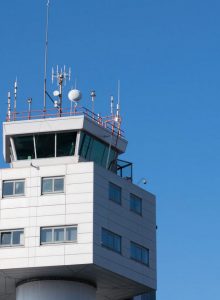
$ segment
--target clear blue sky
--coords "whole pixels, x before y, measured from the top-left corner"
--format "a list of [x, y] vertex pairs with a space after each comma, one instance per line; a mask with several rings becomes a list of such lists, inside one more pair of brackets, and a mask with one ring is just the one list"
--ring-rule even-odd
[[[121, 101], [123, 124], [129, 144], [127, 153], [123, 158], [134, 162], [135, 182], [144, 176], [149, 180], [148, 189], [157, 195], [158, 251], [158, 300], [219, 300], [220, 259], [219, 222], [220, 200], [220, 75], [220, 2], [215, 0], [82, 0], [51, 0], [49, 35], [48, 81], [50, 82], [51, 67], [57, 64], [65, 64], [72, 67], [73, 77], [78, 79], [78, 87], [83, 93], [83, 104], [90, 107], [89, 90], [96, 89], [96, 112], [109, 112], [109, 96], [116, 93], [118, 79], [121, 79]], [[1, 120], [5, 119], [7, 93], [17, 75], [19, 86], [19, 110], [23, 110], [26, 97], [33, 97], [33, 106], [40, 109], [43, 104], [43, 70], [44, 54], [45, 0], [9, 0], [0, 2], [0, 32], [1, 36], [0, 57], [0, 78]], [[49, 92], [54, 88], [49, 83]], [[2, 158], [0, 166], [4, 166]]]

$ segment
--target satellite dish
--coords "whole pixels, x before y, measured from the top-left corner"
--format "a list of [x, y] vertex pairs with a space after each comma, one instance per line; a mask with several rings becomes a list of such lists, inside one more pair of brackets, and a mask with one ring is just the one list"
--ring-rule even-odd
[[82, 95], [80, 91], [76, 89], [73, 89], [69, 91], [68, 96], [69, 100], [75, 102], [77, 102], [81, 99]]
[[53, 93], [53, 95], [56, 96], [54, 97], [59, 96], [59, 94], [60, 94], [58, 90], [55, 90]]

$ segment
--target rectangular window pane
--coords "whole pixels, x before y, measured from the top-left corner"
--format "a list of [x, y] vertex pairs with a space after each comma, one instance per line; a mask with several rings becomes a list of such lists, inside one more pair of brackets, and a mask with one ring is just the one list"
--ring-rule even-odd
[[3, 196], [8, 196], [13, 195], [14, 191], [13, 192], [14, 182], [3, 182]]
[[55, 134], [39, 134], [41, 135], [36, 135], [35, 138], [36, 146], [37, 158], [45, 158], [54, 157], [55, 155]]
[[13, 233], [12, 240], [12, 244], [15, 245], [23, 245], [24, 243], [24, 234], [23, 230], [21, 231], [14, 231]]
[[53, 180], [51, 179], [43, 178], [42, 183], [42, 193], [52, 193], [53, 191]]
[[54, 239], [55, 243], [57, 241], [61, 242], [64, 241], [64, 228], [58, 228], [54, 229]]
[[16, 152], [18, 161], [19, 160], [30, 159], [34, 159], [35, 157], [34, 147], [33, 136], [31, 135], [29, 136], [18, 136], [13, 138]]
[[149, 249], [146, 248], [142, 246], [135, 243], [131, 242], [130, 247], [131, 254], [131, 258], [139, 262], [144, 264], [149, 265]]
[[57, 157], [64, 156], [70, 156], [74, 155], [75, 150], [76, 136], [76, 132], [64, 132], [62, 133], [57, 133]]
[[1, 235], [1, 245], [11, 245], [11, 232], [2, 232]]
[[51, 243], [52, 241], [52, 229], [48, 228], [49, 229], [45, 228], [43, 229], [41, 229], [41, 243]]
[[64, 190], [64, 178], [54, 178], [54, 192], [63, 192]]
[[130, 194], [130, 210], [134, 212], [136, 212], [136, 213], [141, 215], [142, 213], [142, 199], [132, 194]]
[[121, 188], [118, 186], [112, 183], [109, 183], [109, 200], [116, 202], [116, 203], [121, 204]]
[[107, 248], [119, 253], [121, 253], [121, 237], [118, 235], [110, 231], [103, 228], [102, 229], [102, 245]]
[[66, 228], [66, 240], [69, 241], [76, 241], [77, 239], [77, 228], [75, 227], [68, 227], [70, 228]]
[[15, 182], [15, 191], [14, 189], [15, 194], [24, 194], [24, 181], [18, 181], [16, 182], [15, 180], [14, 184]]

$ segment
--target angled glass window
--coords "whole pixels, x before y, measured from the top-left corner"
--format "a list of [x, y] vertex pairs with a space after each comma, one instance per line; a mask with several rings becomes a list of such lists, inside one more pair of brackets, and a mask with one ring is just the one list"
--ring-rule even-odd
[[40, 238], [41, 244], [61, 243], [77, 242], [77, 226], [60, 226], [58, 227], [49, 227], [41, 228]]
[[119, 253], [121, 253], [121, 236], [110, 231], [104, 228], [102, 228], [102, 246]]
[[118, 186], [110, 182], [109, 185], [109, 200], [110, 200], [120, 205], [121, 205], [121, 187]]
[[130, 210], [140, 215], [142, 215], [142, 199], [140, 197], [133, 195], [135, 194], [130, 194]]
[[116, 158], [117, 160], [118, 153], [111, 147], [107, 144], [84, 132], [82, 132], [81, 135], [80, 140], [79, 155], [89, 161], [93, 161], [97, 164], [108, 169], [110, 168], [112, 171], [112, 165]]
[[61, 133], [57, 133], [57, 157], [64, 156], [70, 156], [74, 155], [75, 151], [76, 137], [76, 132], [63, 132]]
[[40, 135], [36, 135], [35, 138], [36, 148], [37, 158], [46, 158], [55, 157], [55, 134], [38, 134]]
[[44, 177], [46, 178], [42, 178], [42, 194], [56, 193], [60, 193], [64, 192], [64, 177]]
[[24, 195], [25, 181], [23, 180], [11, 180], [9, 181], [3, 181], [3, 197], [20, 196]]
[[27, 136], [18, 136], [13, 138], [16, 152], [18, 161], [19, 160], [32, 159], [36, 158], [35, 157], [34, 144], [33, 135], [29, 135]]
[[14, 229], [16, 230], [0, 231], [0, 246], [7, 246], [11, 247], [16, 246], [20, 246], [24, 245], [24, 230], [22, 229]]
[[146, 265], [149, 266], [149, 249], [146, 248], [136, 243], [132, 242], [130, 244], [130, 255], [132, 259], [136, 261]]

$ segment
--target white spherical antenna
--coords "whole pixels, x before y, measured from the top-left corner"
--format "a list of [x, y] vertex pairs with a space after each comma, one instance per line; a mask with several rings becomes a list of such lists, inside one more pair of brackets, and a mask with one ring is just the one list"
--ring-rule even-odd
[[80, 91], [76, 89], [73, 89], [69, 91], [68, 96], [69, 100], [75, 102], [77, 102], [81, 99], [82, 95]]
[[53, 93], [53, 94], [55, 97], [59, 96], [59, 91], [57, 90], [56, 89]]

